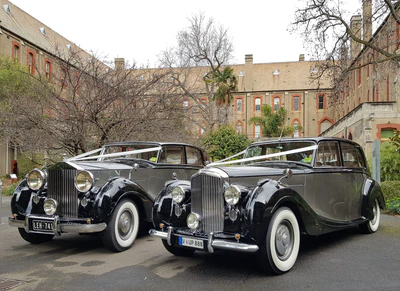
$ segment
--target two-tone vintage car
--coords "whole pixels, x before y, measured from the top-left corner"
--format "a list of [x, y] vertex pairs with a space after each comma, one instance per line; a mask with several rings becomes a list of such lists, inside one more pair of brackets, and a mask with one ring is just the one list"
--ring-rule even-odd
[[200, 148], [186, 144], [176, 143], [146, 142], [121, 142], [107, 145], [102, 148], [68, 159], [42, 169], [33, 169], [17, 187], [11, 201], [11, 209], [13, 217], [9, 217], [9, 225], [17, 227], [22, 238], [31, 243], [39, 243], [47, 241], [66, 232], [83, 234], [94, 233], [100, 233], [105, 246], [113, 251], [123, 251], [131, 247], [136, 237], [140, 223], [151, 223], [151, 213], [154, 200], [168, 180], [178, 179], [187, 179], [205, 165], [208, 159], [207, 154]]
[[301, 234], [316, 236], [343, 229], [358, 226], [365, 234], [377, 231], [380, 221], [380, 209], [386, 207], [380, 185], [372, 179], [362, 148], [351, 140], [332, 138], [296, 138], [252, 143], [246, 150], [242, 159], [224, 161], [210, 164], [192, 176], [190, 181], [180, 180], [171, 181], [162, 191], [155, 201], [153, 209], [153, 222], [155, 229], [150, 229], [150, 234], [161, 239], [166, 249], [174, 255], [191, 255], [196, 250], [211, 252], [218, 249], [252, 253], [256, 253], [261, 267], [279, 275], [290, 270], [296, 262], [299, 250]]

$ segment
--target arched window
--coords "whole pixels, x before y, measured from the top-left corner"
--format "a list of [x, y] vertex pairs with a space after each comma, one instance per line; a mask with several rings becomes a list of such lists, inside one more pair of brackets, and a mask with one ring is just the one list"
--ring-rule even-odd
[[323, 94], [319, 94], [317, 98], [317, 108], [318, 110], [323, 109], [325, 109], [325, 95]]
[[300, 105], [300, 100], [299, 96], [294, 96], [293, 99], [293, 109], [294, 111], [298, 111], [300, 108], [299, 103]]
[[243, 110], [243, 99], [241, 98], [237, 98], [236, 103], [236, 111], [238, 112], [242, 112]]
[[261, 134], [261, 128], [259, 124], [256, 124], [255, 127], [255, 138], [260, 138]]
[[46, 59], [45, 62], [45, 69], [44, 67], [45, 72], [44, 72], [46, 77], [49, 79], [50, 79], [52, 72], [52, 64], [50, 60]]
[[296, 120], [293, 122], [293, 126], [295, 130], [293, 134], [293, 137], [299, 137], [300, 135], [300, 124], [298, 120]]
[[27, 63], [28, 65], [28, 70], [30, 74], [34, 74], [34, 57], [33, 53], [29, 52], [28, 55]]
[[244, 133], [243, 132], [242, 122], [241, 121], [237, 121], [236, 128], [236, 132], [242, 134], [240, 133]]
[[261, 98], [257, 97], [256, 99], [255, 97], [255, 111], [260, 111], [261, 109]]
[[18, 45], [14, 45], [13, 48], [13, 59], [18, 59], [19, 57], [19, 47]]
[[273, 105], [275, 106], [273, 107], [275, 111], [279, 109], [281, 105], [281, 101], [280, 97], [274, 97], [273, 101], [274, 103]]

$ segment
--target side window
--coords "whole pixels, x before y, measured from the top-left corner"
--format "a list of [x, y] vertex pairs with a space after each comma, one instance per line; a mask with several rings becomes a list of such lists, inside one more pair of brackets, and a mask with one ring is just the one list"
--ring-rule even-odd
[[184, 164], [183, 160], [184, 155], [183, 151], [183, 147], [177, 146], [170, 146], [166, 147], [163, 147], [159, 163], [172, 164]]
[[316, 167], [335, 167], [340, 166], [339, 147], [338, 143], [333, 141], [330, 141], [326, 142], [322, 142], [318, 144], [318, 148], [317, 153], [315, 164]]
[[365, 168], [366, 166], [364, 161], [363, 156], [359, 148], [355, 147], [354, 145], [343, 142], [341, 142], [342, 155], [343, 163], [345, 167], [354, 168]]
[[190, 147], [186, 147], [187, 164], [192, 165], [202, 165], [204, 164], [202, 156], [200, 150]]

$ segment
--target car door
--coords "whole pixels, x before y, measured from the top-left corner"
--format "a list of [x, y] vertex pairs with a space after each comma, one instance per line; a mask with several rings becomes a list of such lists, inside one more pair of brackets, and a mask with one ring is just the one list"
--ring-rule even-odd
[[351, 143], [344, 142], [340, 142], [341, 153], [346, 181], [346, 194], [348, 198], [348, 203], [347, 218], [349, 221], [354, 220], [360, 218], [361, 211], [362, 188], [366, 177], [366, 173], [367, 167], [361, 148]]
[[348, 177], [344, 174], [344, 170], [341, 164], [339, 141], [323, 141], [318, 144], [316, 156], [315, 167], [313, 177], [313, 192], [311, 204], [315, 212], [322, 217], [335, 221], [348, 221], [348, 205], [349, 201], [347, 193], [348, 181]]

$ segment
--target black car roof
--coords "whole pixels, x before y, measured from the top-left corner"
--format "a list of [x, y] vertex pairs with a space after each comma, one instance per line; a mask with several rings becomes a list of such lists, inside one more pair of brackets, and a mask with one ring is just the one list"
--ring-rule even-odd
[[295, 138], [267, 139], [258, 141], [253, 143], [249, 145], [249, 147], [255, 145], [261, 145], [266, 143], [285, 142], [300, 142], [309, 141], [317, 143], [321, 141], [341, 141], [350, 143], [358, 145], [357, 143], [351, 140], [343, 138], [333, 137], [306, 137], [302, 138]]
[[107, 146], [127, 146], [135, 144], [136, 145], [143, 145], [162, 146], [168, 145], [172, 146], [174, 145], [181, 146], [188, 146], [196, 148], [201, 150], [204, 151], [204, 150], [194, 145], [184, 143], [172, 142], [165, 142], [145, 141], [125, 141], [123, 142], [115, 142], [104, 145]]

